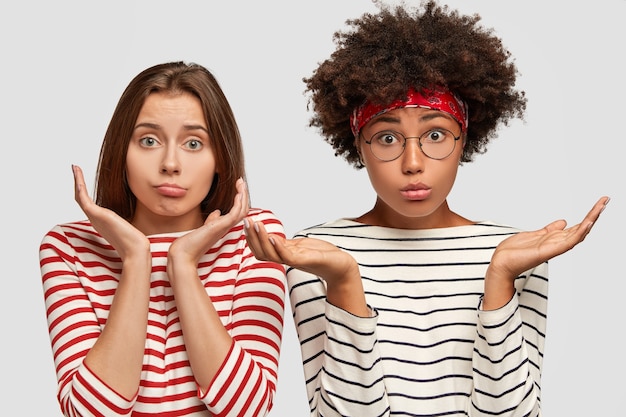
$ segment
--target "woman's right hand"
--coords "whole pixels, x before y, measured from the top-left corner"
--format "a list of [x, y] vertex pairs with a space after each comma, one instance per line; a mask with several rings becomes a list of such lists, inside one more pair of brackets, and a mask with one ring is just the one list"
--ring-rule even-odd
[[123, 261], [130, 256], [149, 256], [149, 242], [146, 236], [131, 224], [113, 211], [97, 205], [88, 194], [82, 170], [79, 166], [72, 165], [72, 169], [74, 177], [75, 195], [75, 199], [94, 227], [102, 237], [114, 247]]
[[245, 219], [244, 222], [247, 241], [250, 248], [257, 259], [281, 263], [323, 278], [327, 285], [327, 298], [330, 303], [359, 316], [370, 316], [371, 312], [366, 303], [359, 267], [355, 259], [351, 255], [329, 242], [313, 238], [307, 238], [285, 239], [280, 236], [267, 233], [262, 223], [250, 223], [250, 219]]

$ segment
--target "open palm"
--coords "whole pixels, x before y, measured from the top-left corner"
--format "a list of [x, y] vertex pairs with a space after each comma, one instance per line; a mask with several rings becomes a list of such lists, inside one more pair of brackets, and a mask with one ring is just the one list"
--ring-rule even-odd
[[353, 257], [333, 244], [323, 240], [312, 238], [304, 238], [286, 239], [276, 235], [268, 235], [262, 224], [256, 224], [255, 227], [247, 227], [246, 233], [249, 246], [256, 258], [284, 264], [321, 277], [328, 281], [340, 280], [355, 274], [359, 276], [358, 266]]
[[122, 260], [126, 259], [130, 254], [137, 253], [143, 255], [148, 252], [149, 245], [149, 241], [145, 235], [126, 220], [110, 209], [104, 208], [96, 204], [88, 194], [85, 184], [83, 172], [79, 166], [73, 166], [74, 179], [75, 185], [75, 199], [93, 226], [103, 238], [113, 246], [120, 256]]
[[581, 222], [567, 229], [565, 220], [557, 220], [540, 229], [535, 231], [521, 232], [506, 239], [499, 244], [492, 257], [490, 268], [511, 277], [515, 277], [527, 270], [568, 251], [584, 240], [608, 202], [608, 197], [601, 197]]

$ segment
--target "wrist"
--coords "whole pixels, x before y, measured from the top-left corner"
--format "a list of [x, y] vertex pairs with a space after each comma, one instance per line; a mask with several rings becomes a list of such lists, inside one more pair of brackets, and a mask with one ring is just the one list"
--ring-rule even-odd
[[194, 277], [194, 280], [198, 276], [197, 267], [197, 262], [193, 262], [188, 259], [181, 259], [180, 257], [170, 256], [168, 255], [167, 267], [167, 272], [170, 284], [174, 285], [177, 281], [185, 277], [190, 276]]
[[368, 317], [372, 315], [366, 301], [360, 273], [357, 267], [340, 278], [336, 278], [327, 282], [327, 291], [326, 296], [328, 302], [357, 316], [364, 317]]
[[500, 308], [508, 303], [515, 292], [515, 287], [514, 285], [515, 277], [511, 277], [496, 268], [494, 268], [490, 265], [487, 270], [484, 283], [484, 293], [482, 305], [482, 310], [494, 310]]
[[146, 268], [151, 271], [152, 261], [152, 256], [149, 250], [142, 253], [141, 252], [128, 254], [122, 259], [123, 268]]

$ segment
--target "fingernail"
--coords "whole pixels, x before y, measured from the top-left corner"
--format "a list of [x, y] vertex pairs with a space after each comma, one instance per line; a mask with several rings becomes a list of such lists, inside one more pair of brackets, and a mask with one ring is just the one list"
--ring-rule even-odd
[[254, 228], [257, 233], [259, 232], [259, 227], [257, 223], [254, 223]]
[[610, 198], [607, 198], [607, 199], [602, 207], [600, 211], [600, 213], [602, 213], [608, 204], [610, 200]]
[[271, 244], [275, 246], [275, 242], [273, 237], [269, 237], [269, 240]]
[[244, 229], [248, 229], [249, 227], [249, 223], [247, 218], [244, 218]]

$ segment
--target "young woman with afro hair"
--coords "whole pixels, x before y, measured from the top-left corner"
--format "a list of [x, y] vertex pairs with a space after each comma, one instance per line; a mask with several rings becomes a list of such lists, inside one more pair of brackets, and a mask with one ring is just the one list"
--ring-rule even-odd
[[431, 1], [413, 9], [393, 5], [348, 21], [349, 30], [335, 32], [336, 49], [305, 81], [314, 113], [311, 123], [341, 157], [358, 169], [365, 167], [377, 197], [373, 208], [357, 218], [343, 218], [305, 229], [289, 240], [267, 232], [261, 224], [247, 222], [247, 236], [256, 257], [287, 264], [289, 293], [302, 356], [311, 416], [541, 416], [541, 380], [547, 308], [548, 260], [567, 251], [583, 241], [609, 200], [602, 196], [580, 223], [570, 227], [561, 219], [535, 231], [523, 231], [496, 222], [470, 220], [453, 211], [446, 202], [460, 165], [485, 151], [498, 126], [525, 115], [526, 96], [515, 88], [517, 71], [510, 54], [494, 32], [481, 26], [479, 15], [467, 16]]

